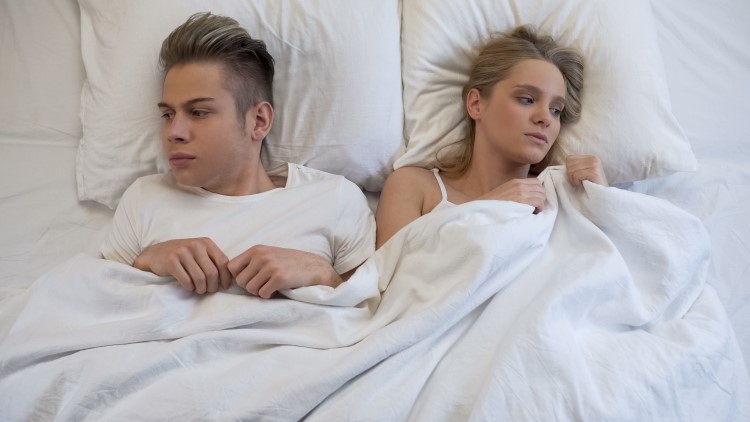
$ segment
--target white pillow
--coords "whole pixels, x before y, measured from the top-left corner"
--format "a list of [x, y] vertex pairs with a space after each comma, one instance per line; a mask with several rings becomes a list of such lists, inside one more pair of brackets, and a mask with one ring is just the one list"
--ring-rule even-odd
[[658, 49], [650, 2], [646, 0], [474, 0], [469, 2], [449, 0], [408, 0], [403, 5], [402, 35], [406, 152], [395, 163], [396, 168], [408, 165], [434, 166], [436, 150], [463, 137], [465, 128], [461, 90], [468, 77], [471, 64], [481, 45], [495, 32], [505, 32], [519, 25], [529, 24], [552, 36], [562, 44], [578, 48], [585, 60], [582, 119], [563, 130], [558, 140], [567, 153], [595, 154], [601, 158], [610, 184], [617, 184], [664, 175], [672, 172], [697, 170], [697, 161], [681, 128], [673, 115], [662, 60]]
[[398, 0], [312, 1], [245, 0], [228, 2], [187, 0], [138, 1], [80, 0], [82, 51], [87, 80], [82, 92], [82, 117], [83, 131], [77, 163], [78, 199], [97, 201], [114, 208], [126, 187], [139, 176], [167, 169], [161, 154], [159, 113], [156, 104], [160, 100], [162, 76], [158, 66], [158, 55], [163, 38], [195, 12], [207, 11], [236, 18], [253, 37], [264, 40], [276, 61], [276, 73], [274, 81], [275, 121], [262, 157], [269, 174], [280, 174], [285, 169], [283, 162], [289, 161], [345, 176], [367, 190], [378, 191], [390, 171], [397, 155], [403, 151], [403, 117], [400, 70], [400, 6]]
[[46, 0], [29, 0], [25, 1], [0, 1], [0, 92], [2, 96], [0, 103], [0, 142], [66, 146], [77, 143], [81, 136], [81, 125], [78, 116], [81, 88], [83, 81], [83, 67], [80, 61], [79, 11], [74, 1], [55, 2], [54, 7]]

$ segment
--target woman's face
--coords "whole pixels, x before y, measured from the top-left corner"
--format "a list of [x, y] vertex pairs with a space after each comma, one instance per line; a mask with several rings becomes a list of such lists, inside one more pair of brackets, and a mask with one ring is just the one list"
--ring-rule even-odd
[[476, 125], [475, 152], [485, 154], [496, 154], [498, 158], [511, 163], [524, 165], [538, 163], [546, 156], [561, 131], [560, 117], [565, 104], [566, 87], [562, 74], [556, 66], [546, 61], [533, 59], [527, 59], [516, 64], [511, 70], [507, 78], [496, 83], [487, 97], [483, 99], [477, 90], [470, 91], [467, 100], [467, 108]]

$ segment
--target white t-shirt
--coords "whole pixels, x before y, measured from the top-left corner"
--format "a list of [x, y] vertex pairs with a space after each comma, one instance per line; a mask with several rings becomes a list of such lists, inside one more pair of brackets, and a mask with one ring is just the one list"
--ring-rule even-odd
[[115, 213], [112, 227], [102, 246], [102, 253], [105, 258], [131, 265], [137, 257], [146, 247], [169, 240], [202, 237], [209, 237], [231, 260], [254, 245], [260, 244], [300, 250], [315, 253], [328, 259], [340, 275], [358, 266], [374, 252], [375, 238], [375, 221], [362, 190], [346, 178], [290, 163], [286, 187], [247, 196], [224, 196], [196, 188], [179, 185], [170, 173], [145, 176], [138, 179], [126, 190]]

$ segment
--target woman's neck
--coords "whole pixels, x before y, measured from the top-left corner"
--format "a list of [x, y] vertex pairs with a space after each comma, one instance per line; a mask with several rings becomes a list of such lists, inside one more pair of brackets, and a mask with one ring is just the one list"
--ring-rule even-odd
[[529, 165], [517, 164], [502, 160], [488, 154], [479, 154], [475, 153], [471, 162], [465, 172], [459, 175], [450, 175], [451, 185], [457, 190], [471, 199], [479, 198], [501, 185], [513, 179], [520, 178], [527, 178], [530, 167]]

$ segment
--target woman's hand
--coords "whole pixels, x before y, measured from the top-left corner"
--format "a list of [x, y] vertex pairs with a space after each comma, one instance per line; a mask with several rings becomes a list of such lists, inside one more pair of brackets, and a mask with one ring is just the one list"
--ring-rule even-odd
[[530, 205], [535, 208], [534, 213], [539, 213], [544, 209], [546, 202], [546, 191], [540, 180], [536, 178], [526, 178], [524, 179], [513, 179], [497, 187], [478, 199], [483, 199], [506, 200]]
[[568, 155], [566, 159], [567, 176], [570, 183], [577, 187], [582, 187], [584, 179], [600, 185], [609, 186], [601, 162], [598, 157], [591, 155]]

